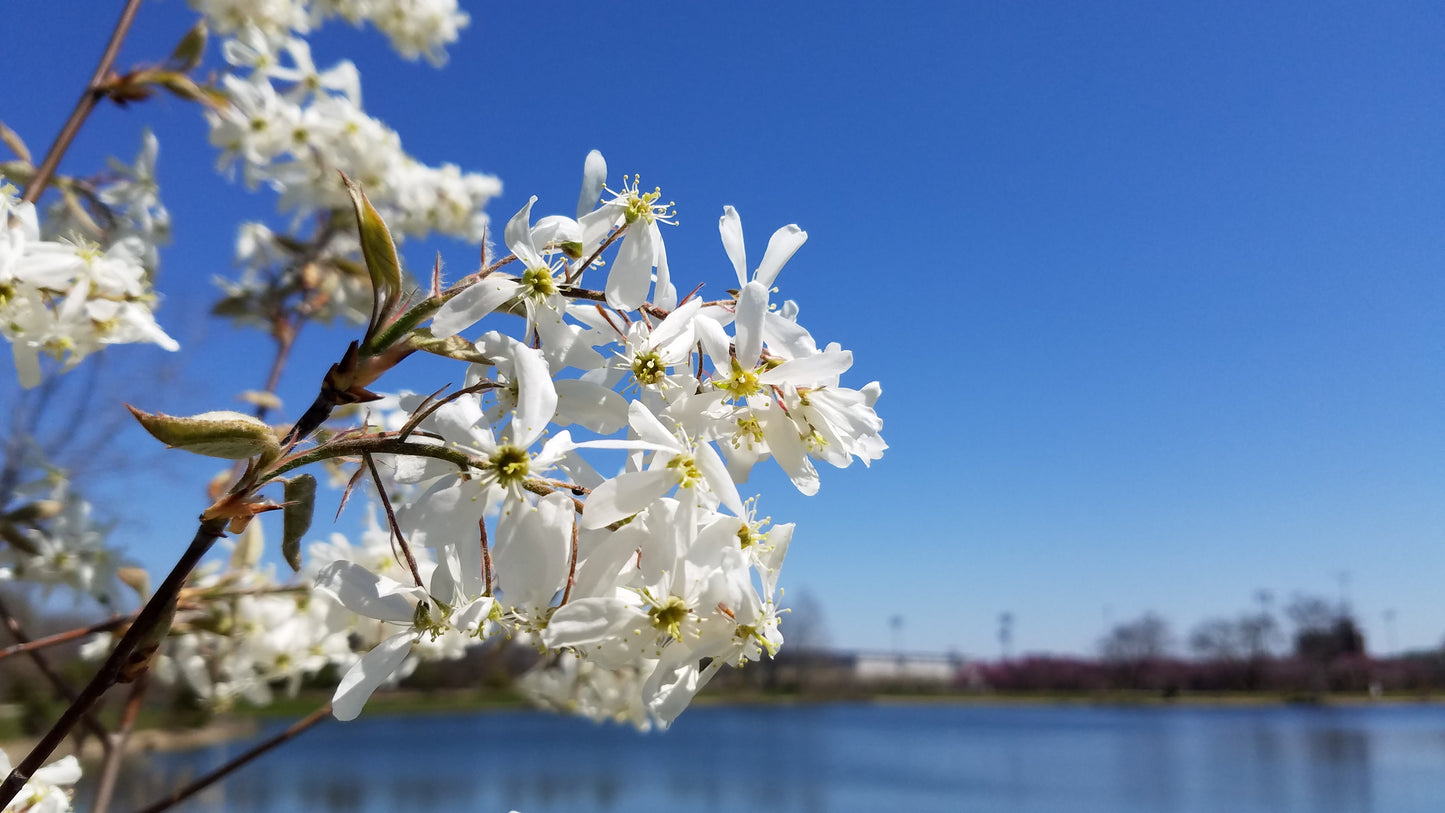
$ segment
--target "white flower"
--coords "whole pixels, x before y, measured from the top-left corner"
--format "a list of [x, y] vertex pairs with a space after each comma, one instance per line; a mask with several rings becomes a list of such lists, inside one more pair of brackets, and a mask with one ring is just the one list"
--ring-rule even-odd
[[665, 249], [658, 223], [675, 224], [673, 203], [660, 204], [660, 189], [645, 193], [639, 191], [640, 176], [624, 176], [624, 185], [620, 191], [607, 190], [614, 196], [594, 211], [579, 218], [584, 234], [584, 255], [589, 255], [615, 229], [625, 225], [627, 229], [607, 277], [605, 292], [608, 304], [617, 309], [634, 309], [646, 302], [655, 266], [657, 270], [657, 284], [654, 298], [657, 305], [669, 308], [676, 304], [676, 292], [670, 281]]
[[428, 589], [407, 585], [379, 576], [353, 562], [338, 560], [324, 567], [317, 575], [316, 586], [353, 612], [403, 629], [383, 640], [356, 662], [342, 679], [333, 698], [333, 715], [340, 720], [355, 719], [375, 689], [391, 678], [424, 635], [434, 640], [443, 635], [471, 635], [481, 629], [490, 613], [493, 600], [489, 597], [469, 597], [458, 590], [459, 566], [454, 557], [439, 562], [433, 571]]
[[600, 528], [637, 513], [677, 486], [688, 492], [694, 504], [706, 493], [711, 504], [721, 503], [737, 514], [743, 514], [742, 501], [723, 461], [708, 442], [680, 439], [639, 402], [629, 404], [629, 423], [640, 439], [655, 448], [651, 466], [645, 470], [624, 472], [594, 488], [585, 505], [581, 527], [591, 529]]
[[[71, 786], [80, 780], [81, 769], [75, 756], [67, 756], [37, 770], [12, 801], [0, 813], [64, 813], [71, 810], [70, 790], [63, 786]], [[0, 750], [0, 775], [8, 775], [12, 768], [9, 757]]]

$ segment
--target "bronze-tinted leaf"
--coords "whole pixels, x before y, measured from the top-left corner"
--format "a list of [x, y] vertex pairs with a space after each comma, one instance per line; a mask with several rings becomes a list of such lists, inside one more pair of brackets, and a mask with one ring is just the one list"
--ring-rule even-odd
[[280, 455], [281, 447], [274, 431], [263, 421], [241, 413], [229, 411], [208, 412], [192, 416], [174, 416], [161, 413], [148, 413], [126, 406], [150, 434], [170, 447], [181, 449], [205, 456], [236, 460], [246, 459], [259, 455], [265, 460], [271, 460]]
[[317, 483], [315, 478], [309, 474], [302, 474], [286, 482], [284, 493], [286, 504], [283, 511], [283, 541], [282, 550], [284, 558], [294, 571], [299, 571], [301, 567], [301, 540], [309, 530], [313, 516]]

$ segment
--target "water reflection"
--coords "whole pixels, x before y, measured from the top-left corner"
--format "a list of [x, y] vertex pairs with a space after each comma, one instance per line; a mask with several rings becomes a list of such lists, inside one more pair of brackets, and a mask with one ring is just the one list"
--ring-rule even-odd
[[1309, 756], [1306, 762], [1310, 776], [1306, 784], [1311, 790], [1313, 803], [1317, 809], [1329, 809], [1343, 811], [1368, 811], [1372, 809], [1370, 758], [1370, 739], [1365, 731], [1329, 725], [1313, 730], [1307, 739]]
[[[881, 810], [1115, 813], [1338, 811], [1436, 812], [1445, 787], [1445, 709], [1434, 707], [1203, 709], [839, 705], [693, 709], [666, 735], [639, 735], [627, 729], [523, 712], [397, 718], [367, 717], [350, 724], [330, 723], [255, 764], [182, 809], [210, 813], [317, 811], [527, 811], [768, 810], [807, 813]], [[153, 758], [146, 771], [130, 771], [117, 808], [138, 806], [176, 783], [221, 763], [246, 745], [238, 744]]]

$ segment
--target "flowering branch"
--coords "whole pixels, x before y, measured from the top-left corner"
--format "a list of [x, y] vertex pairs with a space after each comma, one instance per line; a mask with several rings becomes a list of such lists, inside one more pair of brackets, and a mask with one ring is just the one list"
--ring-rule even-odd
[[205, 554], [223, 534], [226, 523], [223, 519], [212, 519], [201, 522], [191, 542], [165, 580], [137, 615], [135, 621], [121, 638], [95, 675], [51, 728], [0, 784], [0, 810], [9, 804], [75, 726], [113, 685], [121, 680], [127, 668], [136, 668], [131, 659], [149, 645], [153, 649], [165, 632], [178, 595], [187, 577]]

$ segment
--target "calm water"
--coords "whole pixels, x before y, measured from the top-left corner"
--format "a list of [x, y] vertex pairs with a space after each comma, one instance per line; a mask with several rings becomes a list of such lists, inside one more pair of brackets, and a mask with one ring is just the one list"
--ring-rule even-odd
[[[365, 717], [347, 725], [330, 721], [233, 776], [223, 787], [181, 809], [195, 811], [521, 811], [527, 813], [610, 811], [968, 811], [1022, 813], [1368, 811], [1402, 813], [1445, 811], [1445, 706], [1389, 706], [1350, 708], [1121, 708], [853, 705], [795, 707], [693, 708], [667, 734], [638, 735], [627, 729], [529, 712], [503, 712], [421, 717]], [[212, 767], [245, 747], [239, 744], [153, 758], [137, 781], [171, 783]], [[147, 789], [132, 786], [121, 798], [134, 804], [150, 799]]]

